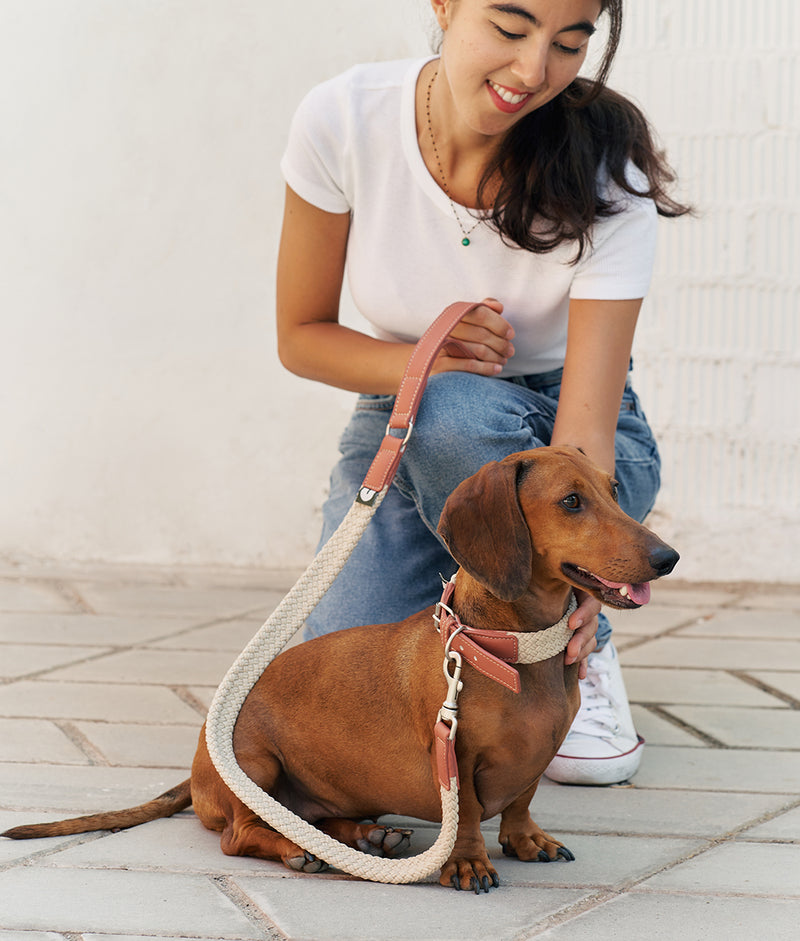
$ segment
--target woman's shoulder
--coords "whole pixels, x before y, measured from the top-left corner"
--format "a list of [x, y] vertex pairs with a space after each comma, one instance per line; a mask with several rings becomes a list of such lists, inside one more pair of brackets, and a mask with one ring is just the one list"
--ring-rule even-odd
[[314, 86], [305, 96], [304, 105], [312, 104], [325, 105], [338, 101], [353, 104], [374, 92], [401, 90], [406, 83], [415, 79], [426, 59], [403, 59], [397, 60], [356, 65]]

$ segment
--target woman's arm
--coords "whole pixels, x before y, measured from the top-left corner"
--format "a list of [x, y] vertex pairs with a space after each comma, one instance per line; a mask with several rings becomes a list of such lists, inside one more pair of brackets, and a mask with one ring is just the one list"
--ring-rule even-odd
[[582, 448], [591, 459], [610, 474], [614, 473], [614, 441], [620, 406], [628, 371], [634, 333], [642, 299], [628, 300], [573, 300], [570, 304], [567, 349], [558, 408], [552, 439], [554, 445], [572, 445]]
[[[350, 215], [326, 213], [308, 203], [287, 187], [277, 275], [277, 320], [279, 357], [284, 366], [298, 375], [352, 391], [376, 394], [394, 394], [398, 389], [404, 369], [413, 348], [411, 344], [387, 342], [350, 329], [339, 323], [339, 299], [343, 282]], [[503, 305], [488, 299], [450, 334], [467, 346], [472, 355], [470, 360], [440, 354], [433, 371], [460, 370], [495, 376], [513, 353], [513, 329], [501, 315]]]
[[[557, 413], [551, 443], [555, 445], [572, 445], [582, 448], [591, 459], [610, 474], [614, 473], [614, 441], [621, 400], [627, 376], [635, 327], [642, 300], [635, 299], [615, 301], [574, 300], [570, 302], [567, 350]], [[586, 593], [578, 593], [579, 606], [568, 622], [574, 631], [566, 652], [566, 664], [583, 661], [594, 649], [600, 603]], [[581, 662], [580, 677], [586, 676], [586, 664]]]

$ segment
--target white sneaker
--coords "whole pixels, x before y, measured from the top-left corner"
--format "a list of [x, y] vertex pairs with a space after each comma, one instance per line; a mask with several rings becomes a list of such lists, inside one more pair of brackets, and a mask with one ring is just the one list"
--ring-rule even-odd
[[602, 650], [589, 655], [587, 678], [580, 681], [581, 707], [564, 742], [544, 774], [553, 781], [566, 784], [593, 785], [609, 785], [626, 781], [636, 773], [640, 764], [644, 740], [635, 730], [623, 680], [618, 656], [613, 644], [610, 640]]

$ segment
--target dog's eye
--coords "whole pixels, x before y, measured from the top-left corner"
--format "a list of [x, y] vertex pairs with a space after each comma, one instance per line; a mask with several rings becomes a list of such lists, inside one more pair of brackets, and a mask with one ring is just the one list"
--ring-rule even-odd
[[562, 499], [561, 504], [567, 509], [573, 511], [580, 509], [581, 505], [581, 500], [578, 494], [572, 493]]
[[616, 481], [612, 481], [611, 492], [612, 492], [612, 496], [615, 502], [619, 502], [618, 496], [619, 492], [619, 488]]

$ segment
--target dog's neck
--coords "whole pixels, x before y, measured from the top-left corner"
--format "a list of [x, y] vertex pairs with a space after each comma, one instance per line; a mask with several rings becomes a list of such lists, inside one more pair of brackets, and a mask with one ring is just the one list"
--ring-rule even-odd
[[572, 594], [572, 587], [561, 581], [545, 588], [534, 583], [521, 597], [512, 601], [503, 601], [492, 594], [462, 567], [458, 572], [451, 606], [462, 621], [476, 628], [489, 629], [496, 628], [521, 633], [545, 630], [561, 620], [568, 608]]

